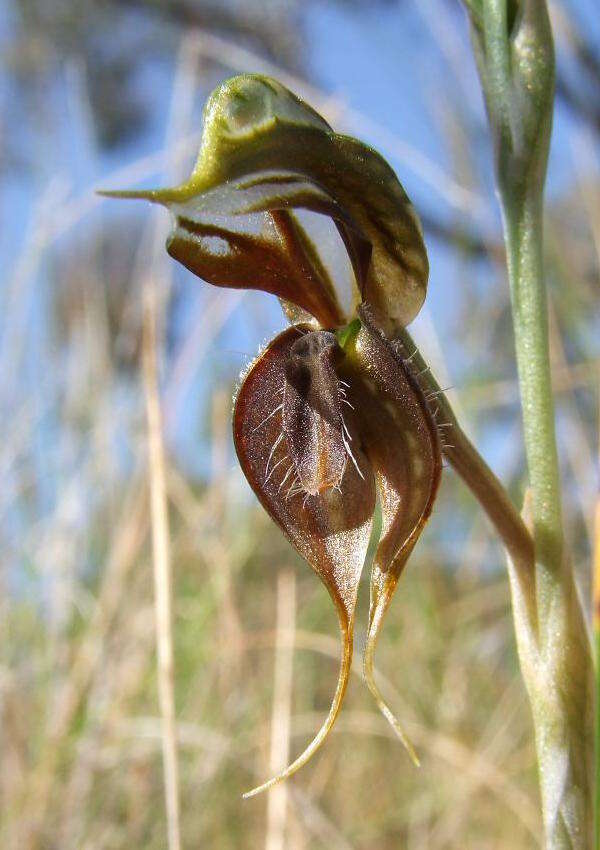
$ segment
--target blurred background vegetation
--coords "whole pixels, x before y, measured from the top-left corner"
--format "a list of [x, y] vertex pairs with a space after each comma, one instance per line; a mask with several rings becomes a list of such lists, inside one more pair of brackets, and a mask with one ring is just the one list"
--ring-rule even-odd
[[[0, 518], [0, 845], [11, 850], [165, 848], [167, 835], [157, 688], [146, 419], [140, 365], [143, 289], [150, 281], [158, 294], [158, 347], [173, 581], [175, 683], [183, 847], [358, 850], [540, 847], [541, 836], [529, 711], [517, 666], [502, 552], [473, 501], [450, 469], [446, 470], [436, 510], [399, 586], [377, 654], [383, 686], [422, 757], [422, 769], [414, 769], [360, 682], [360, 658], [335, 733], [313, 762], [274, 795], [243, 802], [240, 795], [301, 749], [320, 724], [337, 678], [338, 626], [326, 592], [259, 508], [236, 464], [230, 437], [231, 398], [240, 370], [284, 320], [272, 298], [205, 287], [165, 255], [166, 214], [98, 199], [93, 188], [172, 183], [186, 176], [197, 151], [203, 100], [218, 81], [241, 70], [270, 73], [310, 101], [339, 129], [369, 141], [389, 159], [423, 217], [432, 270], [428, 305], [411, 329], [484, 455], [520, 504], [526, 484], [501, 229], [492, 186], [490, 145], [463, 12], [456, 0], [364, 2], [360, 0], [147, 0], [0, 0], [0, 393], [2, 416]], [[600, 201], [600, 26], [594, 0], [561, 0], [551, 4], [558, 59], [557, 110], [549, 173], [546, 250], [559, 439], [566, 494], [566, 530], [583, 596], [587, 600], [597, 491]], [[359, 657], [368, 604], [363, 591], [358, 616]]]

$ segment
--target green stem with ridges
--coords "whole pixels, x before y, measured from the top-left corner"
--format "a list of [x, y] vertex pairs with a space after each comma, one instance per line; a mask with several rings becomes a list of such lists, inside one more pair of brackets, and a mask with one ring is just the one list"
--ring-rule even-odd
[[496, 180], [503, 219], [526, 452], [530, 486], [523, 514], [535, 542], [535, 575], [529, 588], [511, 583], [514, 622], [522, 672], [532, 708], [547, 850], [588, 850], [593, 841], [593, 708], [594, 686], [590, 644], [575, 585], [572, 567], [564, 550], [559, 469], [550, 368], [547, 309], [543, 265], [543, 195], [552, 124], [554, 93], [554, 50], [546, 0], [466, 0], [472, 23], [472, 40], [494, 144]]

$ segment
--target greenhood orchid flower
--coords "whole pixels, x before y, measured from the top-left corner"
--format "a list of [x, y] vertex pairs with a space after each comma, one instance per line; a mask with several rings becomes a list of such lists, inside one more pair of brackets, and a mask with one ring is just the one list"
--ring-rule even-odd
[[[373, 680], [373, 654], [381, 624], [404, 566], [431, 511], [441, 475], [441, 447], [434, 415], [411, 367], [410, 356], [393, 337], [417, 315], [426, 295], [428, 264], [419, 221], [396, 175], [378, 153], [355, 139], [335, 133], [320, 115], [273, 79], [244, 74], [224, 82], [213, 92], [205, 107], [202, 143], [196, 166], [188, 182], [171, 189], [103, 193], [114, 197], [141, 198], [167, 206], [173, 217], [173, 228], [167, 242], [168, 253], [199, 277], [217, 286], [259, 289], [278, 296], [292, 326], [278, 335], [250, 366], [239, 388], [233, 416], [234, 443], [242, 469], [261, 504], [324, 583], [337, 609], [342, 639], [342, 657], [337, 687], [328, 716], [312, 742], [287, 769], [245, 796], [251, 796], [296, 772], [319, 747], [335, 723], [347, 685], [352, 656], [354, 617], [358, 585], [369, 543], [377, 497], [381, 507], [382, 529], [372, 568], [370, 612], [364, 662], [365, 679], [380, 708], [416, 761], [415, 754]], [[348, 256], [344, 275], [333, 275], [328, 262], [329, 246], [309, 236], [307, 212], [332, 220]]]

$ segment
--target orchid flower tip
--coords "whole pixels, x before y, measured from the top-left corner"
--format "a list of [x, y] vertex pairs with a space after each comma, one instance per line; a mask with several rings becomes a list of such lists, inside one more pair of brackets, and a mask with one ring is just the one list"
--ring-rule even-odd
[[151, 189], [147, 190], [139, 189], [128, 189], [124, 190], [116, 189], [97, 189], [95, 193], [101, 197], [123, 199], [147, 200], [151, 202], [160, 203], [164, 202], [163, 195], [165, 190], [157, 189]]

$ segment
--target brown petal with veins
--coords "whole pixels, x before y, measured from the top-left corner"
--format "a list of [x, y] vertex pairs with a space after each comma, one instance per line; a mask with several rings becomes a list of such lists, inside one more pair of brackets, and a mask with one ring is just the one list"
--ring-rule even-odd
[[[267, 172], [219, 185], [197, 195], [189, 195], [188, 184], [172, 189], [109, 191], [100, 193], [110, 197], [147, 200], [165, 205], [173, 215], [173, 228], [167, 239], [167, 252], [193, 273], [209, 283], [221, 287], [263, 290], [310, 314], [322, 328], [340, 327], [350, 320], [360, 299], [360, 286], [367, 273], [371, 252], [370, 244], [360, 235], [353, 221], [322, 188], [298, 175], [286, 172]], [[343, 282], [332, 279], [320, 257], [319, 252], [293, 212], [294, 208], [310, 211], [335, 222], [352, 266], [354, 279], [349, 282], [352, 293], [352, 305], [341, 306], [338, 288]]]
[[301, 226], [290, 213], [280, 211], [272, 213], [255, 213], [253, 218], [262, 224], [259, 232], [232, 229], [233, 223], [243, 228], [244, 218], [232, 219], [228, 226], [177, 216], [176, 225], [167, 241], [167, 252], [195, 274], [214, 285], [231, 288], [257, 289], [274, 294], [296, 305], [315, 317], [322, 327], [336, 327], [344, 323], [345, 319], [337, 300], [334, 286], [315, 249]]
[[352, 442], [354, 462], [346, 463], [338, 486], [308, 497], [300, 485], [283, 430], [282, 413], [286, 369], [293, 346], [311, 328], [295, 326], [277, 336], [251, 367], [242, 384], [235, 405], [233, 426], [235, 446], [244, 474], [263, 506], [325, 584], [337, 609], [342, 639], [342, 657], [337, 687], [328, 716], [314, 739], [299, 757], [282, 773], [245, 795], [251, 796], [292, 775], [313, 755], [332, 728], [340, 708], [347, 684], [352, 655], [353, 622], [358, 584], [370, 537], [375, 500], [375, 482], [369, 463], [358, 446], [358, 439], [351, 415], [345, 418]]
[[423, 393], [405, 361], [371, 322], [367, 311], [363, 306], [359, 312], [362, 325], [347, 361], [349, 368], [345, 373], [349, 384], [348, 397], [356, 410], [356, 419], [363, 445], [375, 472], [382, 512], [383, 527], [372, 570], [369, 626], [364, 659], [365, 679], [381, 710], [406, 746], [413, 760], [418, 760], [393, 714], [383, 699], [374, 681], [373, 668], [373, 655], [383, 619], [403, 568], [431, 512], [441, 476], [441, 453], [437, 429]]
[[[272, 212], [304, 209], [328, 215], [334, 220], [345, 242], [356, 276], [356, 287], [390, 339], [415, 317], [423, 304], [427, 289], [428, 261], [419, 219], [396, 175], [380, 154], [356, 139], [335, 133], [317, 113], [275, 80], [263, 76], [244, 74], [225, 81], [215, 89], [205, 108], [201, 148], [192, 176], [182, 185], [168, 189], [104, 192], [115, 197], [144, 198], [168, 206], [176, 219], [172, 255], [193, 270], [194, 239], [185, 236], [187, 221], [215, 223], [217, 216], [247, 216], [257, 212]], [[312, 312], [324, 328], [337, 326]], [[351, 321], [355, 315], [347, 313], [338, 326]], [[299, 301], [282, 294], [285, 299], [306, 309]], [[245, 286], [256, 286], [249, 274]], [[209, 282], [226, 285], [208, 277]]]

